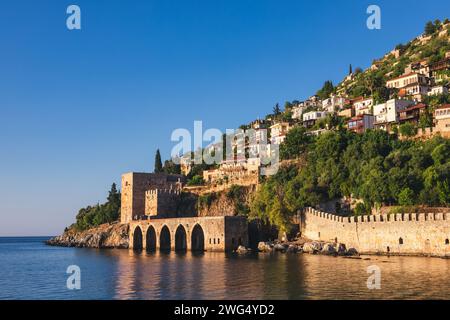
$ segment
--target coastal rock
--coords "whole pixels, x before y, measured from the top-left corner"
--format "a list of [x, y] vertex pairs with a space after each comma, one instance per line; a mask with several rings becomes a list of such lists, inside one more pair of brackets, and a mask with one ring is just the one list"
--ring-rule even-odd
[[258, 245], [258, 250], [261, 252], [270, 252], [274, 249], [273, 248], [270, 243], [266, 242], [259, 242]]
[[92, 229], [82, 231], [78, 231], [71, 229], [62, 234], [47, 241], [46, 244], [54, 246], [89, 248], [121, 248], [125, 249], [129, 247], [128, 240], [128, 224], [123, 224], [113, 223], [111, 224], [104, 224]]
[[359, 256], [359, 255], [358, 251], [354, 248], [349, 248], [346, 253], [347, 256]]
[[285, 252], [286, 248], [281, 244], [275, 244], [274, 246], [274, 250], [277, 251], [281, 252]]
[[298, 251], [298, 247], [295, 245], [292, 244], [288, 246], [287, 251], [289, 253], [297, 253]]
[[337, 253], [336, 249], [334, 244], [330, 243], [326, 243], [323, 247], [321, 252], [324, 254], [329, 255], [333, 255]]
[[322, 249], [322, 244], [319, 242], [306, 242], [303, 246], [303, 252], [306, 253], [310, 253], [314, 254], [320, 252]]
[[347, 250], [345, 244], [341, 243], [340, 243], [338, 244], [337, 245], [337, 254], [341, 256], [343, 256], [347, 254]]
[[242, 254], [248, 253], [249, 250], [245, 247], [241, 245], [237, 248], [236, 252]]

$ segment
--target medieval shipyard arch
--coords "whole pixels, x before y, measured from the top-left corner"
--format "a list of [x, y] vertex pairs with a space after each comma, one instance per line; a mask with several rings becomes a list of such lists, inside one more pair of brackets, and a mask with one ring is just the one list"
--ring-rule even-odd
[[195, 251], [199, 252], [204, 251], [205, 247], [205, 237], [203, 229], [199, 224], [196, 224], [193, 229], [192, 231], [191, 238], [191, 251]]
[[129, 239], [130, 249], [153, 251], [157, 250], [166, 251], [175, 251], [179, 252], [188, 251], [232, 251], [238, 248], [239, 243], [238, 239], [243, 239], [242, 244], [248, 246], [248, 226], [245, 217], [220, 216], [218, 217], [165, 218], [165, 219], [154, 218], [130, 221], [130, 228]]
[[156, 232], [153, 226], [151, 225], [149, 226], [148, 227], [146, 233], [146, 250], [150, 252], [156, 251], [157, 246], [156, 233]]
[[140, 173], [132, 172], [122, 175], [121, 210], [121, 223], [129, 225], [129, 249], [155, 251], [159, 250], [166, 251], [233, 251], [240, 245], [248, 246], [248, 224], [245, 217], [223, 216], [198, 217], [196, 212], [190, 212], [182, 213], [178, 212], [182, 200], [181, 198], [185, 177], [181, 175], [172, 175], [161, 173]]
[[143, 237], [142, 230], [140, 226], [137, 226], [134, 230], [132, 240], [133, 245], [133, 249], [138, 250], [142, 250], [143, 246]]
[[181, 252], [187, 250], [187, 234], [185, 229], [183, 225], [180, 224], [177, 228], [175, 232], [175, 251]]

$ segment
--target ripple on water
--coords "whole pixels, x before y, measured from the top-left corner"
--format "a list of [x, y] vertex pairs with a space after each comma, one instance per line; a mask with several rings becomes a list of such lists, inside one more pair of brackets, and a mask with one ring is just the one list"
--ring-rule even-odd
[[[399, 257], [372, 257], [368, 260], [347, 259], [313, 255], [291, 254], [265, 254], [244, 256], [231, 254], [213, 253], [198, 254], [138, 253], [126, 250], [99, 250], [49, 247], [44, 245], [41, 238], [0, 238], [0, 299], [218, 299], [222, 300], [229, 299], [450, 299], [450, 281], [448, 277], [450, 269], [450, 260], [431, 258]], [[73, 264], [81, 267], [82, 288], [79, 292], [66, 289], [66, 268]], [[367, 289], [367, 266], [376, 265], [381, 268], [381, 290], [371, 290]]]

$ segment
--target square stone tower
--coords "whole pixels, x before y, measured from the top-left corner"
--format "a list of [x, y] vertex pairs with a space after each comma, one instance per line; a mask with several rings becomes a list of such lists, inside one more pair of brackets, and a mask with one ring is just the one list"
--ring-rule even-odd
[[121, 223], [128, 223], [133, 220], [138, 220], [145, 216], [146, 212], [145, 205], [146, 191], [158, 189], [177, 190], [181, 190], [186, 178], [181, 175], [171, 175], [160, 173], [140, 173], [130, 172], [122, 175], [121, 204]]
[[151, 218], [173, 218], [177, 217], [178, 206], [180, 199], [181, 190], [165, 189], [155, 189], [146, 191], [145, 208], [145, 215]]

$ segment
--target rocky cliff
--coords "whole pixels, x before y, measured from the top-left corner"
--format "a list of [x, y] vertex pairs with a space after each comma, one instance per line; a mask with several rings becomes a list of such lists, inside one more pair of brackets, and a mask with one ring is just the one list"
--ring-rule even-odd
[[222, 216], [247, 215], [248, 213], [250, 200], [255, 188], [254, 186], [238, 186], [234, 185], [231, 188], [218, 192], [205, 193], [198, 197], [197, 204], [198, 216], [204, 217], [207, 216]]
[[58, 236], [51, 239], [46, 242], [48, 245], [69, 247], [104, 248], [119, 248], [124, 249], [128, 248], [128, 236], [129, 228], [128, 224], [112, 223], [114, 224], [104, 224], [92, 229], [82, 231], [78, 231], [71, 229]]

